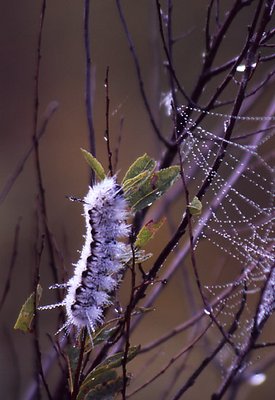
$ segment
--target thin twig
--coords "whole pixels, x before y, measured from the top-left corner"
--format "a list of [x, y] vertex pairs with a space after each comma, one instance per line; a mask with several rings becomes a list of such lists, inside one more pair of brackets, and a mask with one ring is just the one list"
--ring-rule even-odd
[[[40, 267], [41, 259], [44, 248], [44, 236], [42, 236], [40, 246], [35, 248], [35, 256], [36, 260], [35, 264], [34, 279], [33, 285], [34, 289], [34, 313], [33, 328], [34, 346], [36, 357], [36, 363], [38, 374], [38, 383], [39, 381], [39, 376], [40, 376], [47, 394], [49, 400], [53, 400], [52, 396], [49, 389], [44, 373], [42, 363], [42, 356], [40, 348], [39, 337], [39, 317], [37, 311], [37, 291], [40, 278]], [[40, 400], [41, 397], [39, 386], [39, 382], [37, 385], [37, 395]]]
[[[83, 4], [84, 8], [83, 23], [84, 23], [83, 30], [84, 39], [85, 59], [85, 66], [86, 70], [85, 73], [85, 99], [86, 113], [88, 128], [88, 134], [91, 154], [96, 158], [96, 153], [95, 134], [93, 122], [93, 106], [92, 91], [91, 68], [91, 61], [90, 38], [89, 24], [90, 22], [90, 0], [84, 0]], [[93, 170], [91, 170], [91, 184], [95, 183], [95, 175]]]
[[169, 50], [167, 47], [164, 34], [163, 27], [162, 19], [161, 6], [159, 0], [156, 0], [156, 6], [158, 14], [159, 26], [160, 34], [162, 41], [163, 46], [167, 59], [169, 65], [169, 69], [177, 85], [178, 89], [183, 96], [189, 103], [191, 105], [195, 106], [195, 104], [190, 97], [186, 92], [179, 81], [173, 65]]
[[269, 131], [274, 129], [275, 127], [275, 125], [272, 125], [263, 129], [260, 129], [254, 132], [252, 132], [239, 136], [235, 136], [231, 138], [232, 143], [233, 142], [247, 139], [248, 138], [259, 134], [260, 133], [265, 133]]
[[157, 125], [154, 118], [145, 92], [143, 78], [142, 80], [141, 70], [139, 62], [133, 42], [123, 13], [120, 0], [116, 0], [117, 7], [120, 19], [126, 36], [130, 51], [132, 55], [135, 67], [139, 85], [140, 92], [147, 112], [149, 117], [150, 121], [155, 133], [160, 141], [161, 141], [168, 149], [171, 145], [168, 140], [164, 138]]
[[105, 85], [105, 90], [106, 106], [105, 119], [106, 125], [105, 134], [105, 138], [107, 147], [108, 161], [108, 168], [111, 176], [113, 176], [112, 157], [112, 153], [110, 143], [109, 121], [109, 110], [110, 106], [109, 89], [109, 67], [106, 68]]
[[[173, 46], [175, 42], [173, 36], [172, 21], [173, 13], [172, 15], [173, 9], [173, 4], [172, 0], [168, 0], [167, 24], [167, 39], [168, 43], [167, 50], [169, 54], [169, 57], [170, 63], [168, 64], [169, 68], [168, 67], [169, 75], [169, 80], [172, 97], [173, 104], [175, 108], [177, 108], [178, 102], [177, 103], [176, 91], [174, 82], [174, 77], [171, 67], [170, 69], [170, 64], [173, 65]], [[158, 15], [158, 19], [159, 21], [159, 17]]]
[[213, 9], [214, 0], [210, 0], [209, 5], [208, 3], [207, 11], [205, 27], [205, 48], [207, 52], [209, 51], [212, 45], [212, 37], [210, 31], [210, 25], [212, 9]]
[[[39, 85], [40, 75], [41, 53], [41, 47], [45, 16], [46, 6], [46, 0], [42, 0], [40, 20], [36, 53], [36, 70], [35, 74], [34, 97], [33, 126], [33, 133], [32, 138], [34, 147], [35, 169], [37, 178], [37, 182], [40, 200], [41, 212], [43, 219], [43, 223], [46, 235], [47, 243], [49, 251], [50, 257], [50, 264], [53, 275], [55, 281], [58, 282], [58, 278], [57, 269], [55, 262], [54, 251], [54, 246], [52, 240], [52, 236], [48, 226], [47, 217], [47, 209], [46, 204], [45, 191], [43, 182], [41, 166], [39, 152], [39, 145], [37, 137], [38, 114], [39, 108]], [[58, 300], [61, 298], [57, 291]]]
[[131, 239], [132, 264], [130, 268], [131, 270], [131, 286], [130, 299], [127, 307], [125, 313], [125, 344], [123, 360], [122, 364], [123, 380], [122, 396], [123, 400], [127, 400], [126, 399], [127, 375], [127, 369], [126, 369], [128, 354], [130, 347], [130, 335], [131, 319], [131, 315], [133, 308], [132, 302], [134, 295], [136, 284], [135, 258], [135, 253], [134, 244], [135, 238], [132, 232]]
[[120, 120], [119, 128], [119, 132], [117, 141], [115, 149], [114, 166], [114, 170], [116, 171], [117, 169], [119, 157], [119, 153], [122, 139], [122, 134], [124, 122], [124, 120], [123, 116]]

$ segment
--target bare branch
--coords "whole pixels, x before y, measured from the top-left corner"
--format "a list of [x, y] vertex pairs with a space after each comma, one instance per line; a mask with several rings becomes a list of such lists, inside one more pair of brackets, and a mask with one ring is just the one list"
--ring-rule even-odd
[[120, 0], [116, 0], [117, 7], [120, 19], [126, 36], [130, 51], [132, 55], [134, 63], [139, 84], [139, 87], [142, 98], [152, 126], [154, 131], [158, 138], [165, 146], [169, 148], [170, 144], [168, 140], [164, 138], [157, 125], [154, 118], [147, 98], [144, 87], [144, 83], [142, 78], [140, 65], [132, 39], [123, 13]]
[[[84, 0], [83, 4], [84, 8], [84, 13], [83, 17], [84, 29], [83, 33], [84, 37], [85, 59], [86, 64], [85, 65], [86, 70], [85, 77], [85, 98], [86, 112], [88, 128], [88, 132], [90, 147], [90, 151], [93, 156], [96, 157], [96, 153], [95, 134], [93, 120], [93, 110], [92, 112], [93, 106], [92, 91], [91, 68], [91, 62], [90, 39], [89, 25], [90, 21], [90, 0]], [[91, 171], [91, 183], [93, 184], [95, 180], [95, 176], [93, 171]]]

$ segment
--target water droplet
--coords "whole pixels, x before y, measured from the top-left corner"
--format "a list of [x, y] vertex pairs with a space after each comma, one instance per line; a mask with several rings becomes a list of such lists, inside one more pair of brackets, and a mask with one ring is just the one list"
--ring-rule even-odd
[[[242, 64], [238, 66], [237, 65], [236, 71], [239, 72], [244, 72], [246, 69], [246, 65]], [[251, 64], [251, 68], [255, 69], [254, 68], [256, 67], [257, 63], [255, 62]]]
[[242, 65], [238, 65], [236, 69], [237, 72], [244, 72], [246, 68], [246, 67], [243, 63]]
[[266, 375], [263, 373], [258, 373], [249, 377], [248, 381], [250, 385], [254, 386], [258, 386], [264, 383], [266, 379]]

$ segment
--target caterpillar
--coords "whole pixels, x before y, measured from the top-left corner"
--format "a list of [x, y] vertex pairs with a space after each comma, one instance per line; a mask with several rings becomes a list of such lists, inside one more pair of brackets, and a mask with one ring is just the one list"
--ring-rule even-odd
[[66, 311], [67, 319], [64, 325], [60, 328], [58, 332], [65, 329], [67, 332], [70, 326], [75, 326], [79, 332], [81, 328], [86, 327], [90, 335], [99, 326], [103, 323], [104, 317], [104, 309], [112, 304], [111, 294], [118, 286], [121, 274], [124, 268], [123, 258], [127, 252], [127, 245], [120, 240], [129, 236], [130, 227], [126, 222], [129, 215], [128, 206], [121, 187], [117, 182], [115, 177], [106, 177], [105, 179], [91, 187], [83, 200], [86, 229], [85, 241], [78, 262], [74, 264], [75, 268], [73, 275], [65, 285], [53, 285], [54, 288], [67, 287], [67, 293], [64, 299], [61, 303], [40, 307], [40, 309], [50, 309], [55, 307], [64, 306]]

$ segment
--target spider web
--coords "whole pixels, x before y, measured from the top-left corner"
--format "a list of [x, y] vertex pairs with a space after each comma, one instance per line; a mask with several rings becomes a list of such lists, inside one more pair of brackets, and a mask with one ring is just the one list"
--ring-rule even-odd
[[[194, 232], [196, 250], [205, 242], [217, 248], [226, 258], [225, 267], [231, 269], [230, 274], [226, 273], [215, 284], [206, 282], [204, 286], [209, 294], [209, 298], [218, 296], [225, 289], [231, 287], [235, 289], [229, 297], [219, 302], [218, 307], [223, 326], [230, 325], [229, 320], [236, 318], [236, 313], [242, 301], [244, 286], [247, 295], [251, 297], [260, 292], [263, 282], [269, 277], [270, 281], [267, 285], [258, 314], [258, 324], [266, 317], [271, 315], [275, 307], [275, 271], [273, 274], [274, 260], [274, 167], [259, 154], [265, 146], [265, 154], [271, 149], [274, 129], [263, 130], [254, 135], [247, 135], [246, 129], [242, 125], [250, 125], [255, 128], [256, 121], [260, 121], [262, 126], [268, 127], [268, 121], [273, 117], [236, 117], [236, 128], [246, 139], [226, 141], [222, 138], [224, 129], [220, 129], [220, 135], [198, 126], [189, 118], [186, 108], [182, 106], [181, 114], [185, 122], [181, 152], [185, 176], [188, 181], [190, 199], [195, 195], [207, 177], [211, 174], [213, 178], [206, 194], [202, 199], [203, 213], [198, 219]], [[241, 328], [234, 335], [239, 347], [244, 342], [248, 332], [252, 326], [252, 311], [248, 308], [246, 319], [242, 321]], [[212, 165], [217, 156], [221, 146], [225, 142], [226, 149], [222, 164], [217, 173], [212, 174]], [[227, 122], [227, 116], [213, 114], [216, 118], [223, 119], [225, 129]], [[192, 111], [201, 111], [192, 108]], [[211, 247], [209, 253], [211, 259]]]

